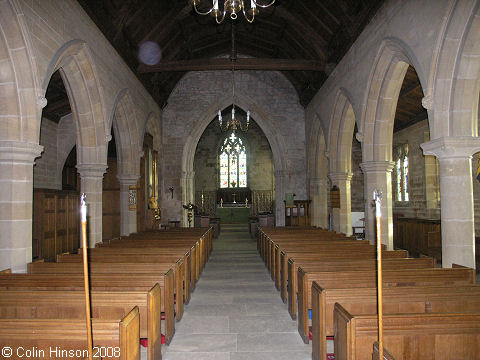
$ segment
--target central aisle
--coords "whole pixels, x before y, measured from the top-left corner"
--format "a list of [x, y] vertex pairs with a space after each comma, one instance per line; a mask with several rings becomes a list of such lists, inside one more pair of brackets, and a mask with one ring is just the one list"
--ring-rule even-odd
[[286, 305], [282, 302], [273, 282], [256, 249], [256, 243], [250, 238], [247, 225], [223, 225], [219, 238], [214, 241], [212, 254], [202, 274], [182, 319], [176, 326], [176, 333], [170, 345], [165, 347], [164, 360], [304, 360], [311, 359], [311, 345], [305, 345], [298, 334], [296, 322], [291, 320]]

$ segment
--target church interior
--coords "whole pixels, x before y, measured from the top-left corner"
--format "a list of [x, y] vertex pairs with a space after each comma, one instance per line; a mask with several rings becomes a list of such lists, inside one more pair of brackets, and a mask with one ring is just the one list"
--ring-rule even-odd
[[[93, 344], [104, 359], [229, 360], [480, 359], [480, 181], [480, 0], [0, 0], [0, 346], [3, 358], [90, 358]], [[81, 194], [85, 194], [87, 217], [81, 220]]]

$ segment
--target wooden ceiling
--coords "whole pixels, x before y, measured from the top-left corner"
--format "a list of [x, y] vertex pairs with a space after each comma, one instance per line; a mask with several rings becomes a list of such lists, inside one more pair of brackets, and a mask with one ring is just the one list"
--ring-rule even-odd
[[394, 128], [394, 132], [396, 132], [406, 128], [418, 122], [428, 118], [428, 113], [423, 107], [421, 103], [424, 96], [422, 88], [417, 74], [415, 70], [412, 66], [409, 66], [404, 79], [400, 92], [395, 115]]
[[[218, 26], [213, 17], [197, 15], [187, 0], [78, 0], [82, 6], [158, 103], [160, 107], [164, 107], [173, 88], [188, 69], [221, 69], [222, 60], [224, 68], [229, 68], [229, 59], [211, 59], [218, 56], [231, 54], [231, 22], [227, 21]], [[291, 69], [297, 67], [303, 70], [281, 70], [297, 90], [302, 105], [306, 106], [325, 81], [329, 73], [344, 55], [384, 0], [276, 0], [275, 5], [262, 11], [253, 24], [249, 24], [241, 17], [234, 23], [237, 52], [254, 58], [238, 59], [236, 67], [240, 68], [242, 63], [246, 63], [247, 68], [272, 69]], [[423, 94], [415, 69], [409, 67], [400, 94], [395, 119], [395, 132], [426, 118], [427, 114], [421, 105]], [[56, 122], [63, 116], [71, 112], [67, 94], [60, 75], [57, 71], [52, 77], [46, 93], [48, 103], [42, 115]], [[154, 72], [145, 72], [137, 57], [138, 45], [147, 40], [157, 41], [164, 55]], [[212, 0], [201, 0], [206, 4]]]
[[[236, 41], [238, 53], [262, 59], [290, 59], [315, 61], [324, 65], [322, 71], [282, 71], [297, 90], [302, 105], [306, 106], [321, 86], [328, 76], [328, 70], [333, 68], [343, 56], [378, 9], [385, 0], [277, 0], [272, 7], [261, 10], [253, 24], [248, 24], [241, 15], [236, 21]], [[164, 106], [172, 90], [185, 72], [168, 70], [150, 73], [140, 73], [137, 53], [139, 44], [148, 40], [158, 42], [163, 54], [162, 62], [174, 62], [204, 59], [231, 54], [231, 20], [218, 26], [212, 16], [202, 16], [195, 13], [188, 0], [78, 0], [81, 5], [144, 85], [161, 107]], [[202, 0], [205, 5], [211, 4], [211, 0]], [[265, 0], [258, 0], [265, 4]]]

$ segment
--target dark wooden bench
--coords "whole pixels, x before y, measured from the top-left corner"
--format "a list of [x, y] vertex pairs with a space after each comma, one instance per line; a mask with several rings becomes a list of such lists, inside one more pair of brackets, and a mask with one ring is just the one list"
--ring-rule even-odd
[[[309, 342], [309, 333], [308, 310], [312, 308], [312, 284], [315, 280], [323, 289], [338, 288], [355, 288], [376, 287], [377, 279], [376, 270], [343, 271], [309, 272], [304, 272], [300, 266], [298, 272], [298, 327], [300, 335], [306, 344]], [[447, 285], [456, 284], [475, 284], [475, 270], [466, 268], [435, 268], [431, 269], [417, 269], [387, 270], [383, 271], [383, 287], [413, 286]], [[289, 305], [289, 311], [294, 311], [292, 310]]]
[[[165, 313], [165, 333], [166, 343], [169, 344], [175, 332], [174, 286], [173, 273], [171, 270], [161, 278], [157, 275], [145, 274], [90, 274], [90, 286], [92, 292], [99, 291], [106, 291], [115, 294], [132, 291], [143, 291], [145, 295], [158, 282], [159, 286], [163, 288], [163, 292], [161, 292], [161, 311]], [[52, 291], [65, 290], [84, 291], [83, 274], [12, 274], [10, 275], [0, 275], [0, 290], [48, 290]]]
[[[157, 284], [148, 291], [126, 291], [116, 292], [95, 290], [91, 292], [91, 301], [92, 317], [96, 319], [109, 320], [123, 318], [134, 306], [138, 307], [140, 320], [140, 338], [148, 338], [148, 360], [161, 359], [161, 287]], [[85, 319], [85, 298], [84, 291], [78, 290], [58, 290], [54, 291], [36, 290], [0, 290], [0, 319]]]
[[[10, 347], [13, 352], [12, 359], [26, 358], [38, 360], [48, 358], [65, 359], [84, 359], [88, 357], [86, 329], [85, 320], [71, 319], [0, 319], [0, 348]], [[99, 347], [95, 352], [105, 351], [110, 353], [108, 359], [129, 360], [140, 360], [139, 327], [139, 310], [135, 307], [124, 317], [120, 320], [111, 320], [93, 319], [92, 324], [94, 346]], [[27, 354], [26, 349], [36, 351]], [[62, 356], [61, 349], [67, 352]], [[70, 349], [74, 353], [67, 353]], [[50, 349], [55, 352], [50, 354]], [[57, 354], [61, 356], [50, 356]]]
[[[393, 287], [385, 288], [383, 292], [383, 310], [384, 314], [399, 313], [416, 313], [433, 312], [437, 313], [458, 312], [480, 312], [480, 285], [464, 285], [448, 286], [404, 287]], [[356, 315], [377, 313], [377, 291], [376, 287], [366, 288], [340, 288], [322, 289], [317, 282], [313, 282], [312, 289], [312, 360], [326, 360], [326, 338], [334, 335], [334, 307], [337, 302], [350, 313]]]
[[[387, 314], [383, 316], [383, 344], [395, 358], [406, 360], [433, 359], [437, 360], [468, 359], [479, 359], [480, 329], [480, 313], [422, 313], [420, 314]], [[337, 303], [334, 310], [335, 326], [335, 360], [370, 360], [372, 356], [372, 346], [378, 335], [377, 314], [365, 315], [352, 315], [339, 304]]]

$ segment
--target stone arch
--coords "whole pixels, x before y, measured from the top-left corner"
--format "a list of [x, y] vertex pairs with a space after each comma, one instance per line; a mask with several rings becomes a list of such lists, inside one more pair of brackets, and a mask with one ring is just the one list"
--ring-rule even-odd
[[332, 112], [329, 131], [328, 144], [328, 150], [330, 161], [330, 173], [351, 173], [351, 160], [352, 140], [354, 133], [356, 118], [352, 104], [350, 100], [351, 98], [346, 90], [342, 88], [338, 92]]
[[328, 171], [328, 161], [326, 149], [326, 144], [324, 132], [317, 114], [313, 114], [312, 119], [308, 122], [312, 124], [309, 132], [308, 143], [309, 152], [307, 156], [308, 166], [309, 194], [312, 201], [311, 213], [312, 225], [324, 228], [328, 228], [328, 181], [327, 177]]
[[118, 169], [118, 174], [127, 175], [138, 176], [139, 172], [139, 163], [141, 148], [139, 136], [139, 132], [137, 128], [137, 120], [133, 102], [129, 93], [128, 89], [124, 88], [119, 93], [115, 99], [110, 121], [112, 127], [115, 135], [117, 151]]
[[339, 188], [340, 196], [340, 208], [331, 208], [333, 229], [351, 236], [352, 231], [351, 222], [351, 190], [352, 168], [351, 160], [352, 156], [352, 142], [356, 119], [350, 98], [346, 90], [342, 88], [338, 91], [332, 112], [329, 133], [328, 143], [329, 163], [330, 167], [329, 172], [329, 177], [333, 185]]
[[[0, 13], [0, 97], [4, 105], [0, 107], [0, 114], [4, 128], [0, 132], [0, 139], [10, 141], [10, 146], [24, 148], [23, 152], [30, 152], [26, 149], [30, 147], [31, 152], [37, 156], [41, 153], [42, 147], [38, 145], [40, 132], [40, 124], [39, 120], [43, 107], [36, 104], [37, 97], [40, 93], [36, 73], [36, 68], [31, 61], [30, 49], [26, 27], [22, 16], [18, 16], [19, 12], [15, 4], [9, 1], [3, 1]], [[25, 144], [16, 145], [12, 142], [30, 143], [29, 147]]]
[[366, 106], [362, 115], [360, 126], [361, 132], [359, 137], [362, 142], [363, 161], [391, 161], [392, 155], [392, 143], [394, 119], [398, 98], [406, 71], [410, 65], [414, 67], [418, 75], [422, 88], [425, 88], [426, 80], [424, 72], [412, 50], [403, 42], [395, 38], [388, 38], [383, 41], [379, 49], [378, 54], [374, 63], [367, 88], [366, 98], [364, 102]]
[[81, 40], [71, 40], [58, 49], [50, 62], [42, 83], [42, 91], [46, 92], [49, 80], [54, 72], [58, 70], [62, 77], [68, 96], [77, 127], [77, 152], [79, 168], [93, 165], [99, 168], [106, 166], [107, 136], [110, 132], [104, 114], [104, 102], [95, 66], [87, 44]]
[[395, 114], [399, 95], [406, 72], [410, 64], [416, 69], [422, 88], [426, 88], [426, 79], [424, 71], [412, 50], [400, 40], [395, 38], [387, 38], [381, 44], [375, 61], [374, 61], [367, 88], [364, 111], [362, 115], [360, 126], [361, 132], [356, 138], [362, 142], [362, 162], [361, 167], [364, 174], [365, 183], [364, 188], [366, 226], [365, 230], [367, 239], [374, 243], [376, 238], [375, 229], [375, 214], [368, 200], [372, 198], [373, 190], [379, 190], [384, 194], [381, 207], [382, 213], [382, 241], [389, 249], [393, 249], [393, 227], [391, 173], [393, 168], [392, 155], [393, 130]]
[[140, 146], [143, 147], [143, 139], [146, 133], [152, 134], [153, 138], [153, 146], [155, 150], [160, 151], [162, 144], [162, 133], [159, 116], [153, 112], [150, 112], [147, 117], [140, 137], [141, 141]]
[[[283, 225], [285, 220], [283, 202], [284, 185], [286, 170], [286, 165], [284, 160], [284, 156], [286, 147], [281, 137], [276, 134], [274, 127], [268, 117], [268, 112], [247, 96], [241, 95], [236, 95], [236, 105], [244, 109], [249, 109], [252, 117], [263, 131], [269, 142], [272, 150], [274, 163], [275, 177], [276, 217], [277, 225]], [[182, 177], [181, 181], [182, 191], [182, 203], [187, 204], [190, 202], [194, 203], [195, 188], [194, 183], [194, 161], [195, 151], [199, 140], [208, 125], [217, 114], [219, 109], [223, 109], [232, 104], [232, 100], [231, 96], [224, 96], [214, 103], [210, 104], [206, 110], [188, 135], [182, 156]], [[186, 210], [182, 216], [184, 226], [188, 226]]]
[[[457, 2], [450, 15], [440, 54], [435, 76], [435, 80], [433, 88], [433, 100], [431, 106], [435, 115], [433, 120], [435, 124], [431, 139], [443, 136], [478, 136], [478, 127], [477, 123], [478, 113], [478, 98], [480, 90], [480, 3], [476, 2], [473, 7], [461, 6]], [[456, 43], [452, 46], [453, 38]]]

